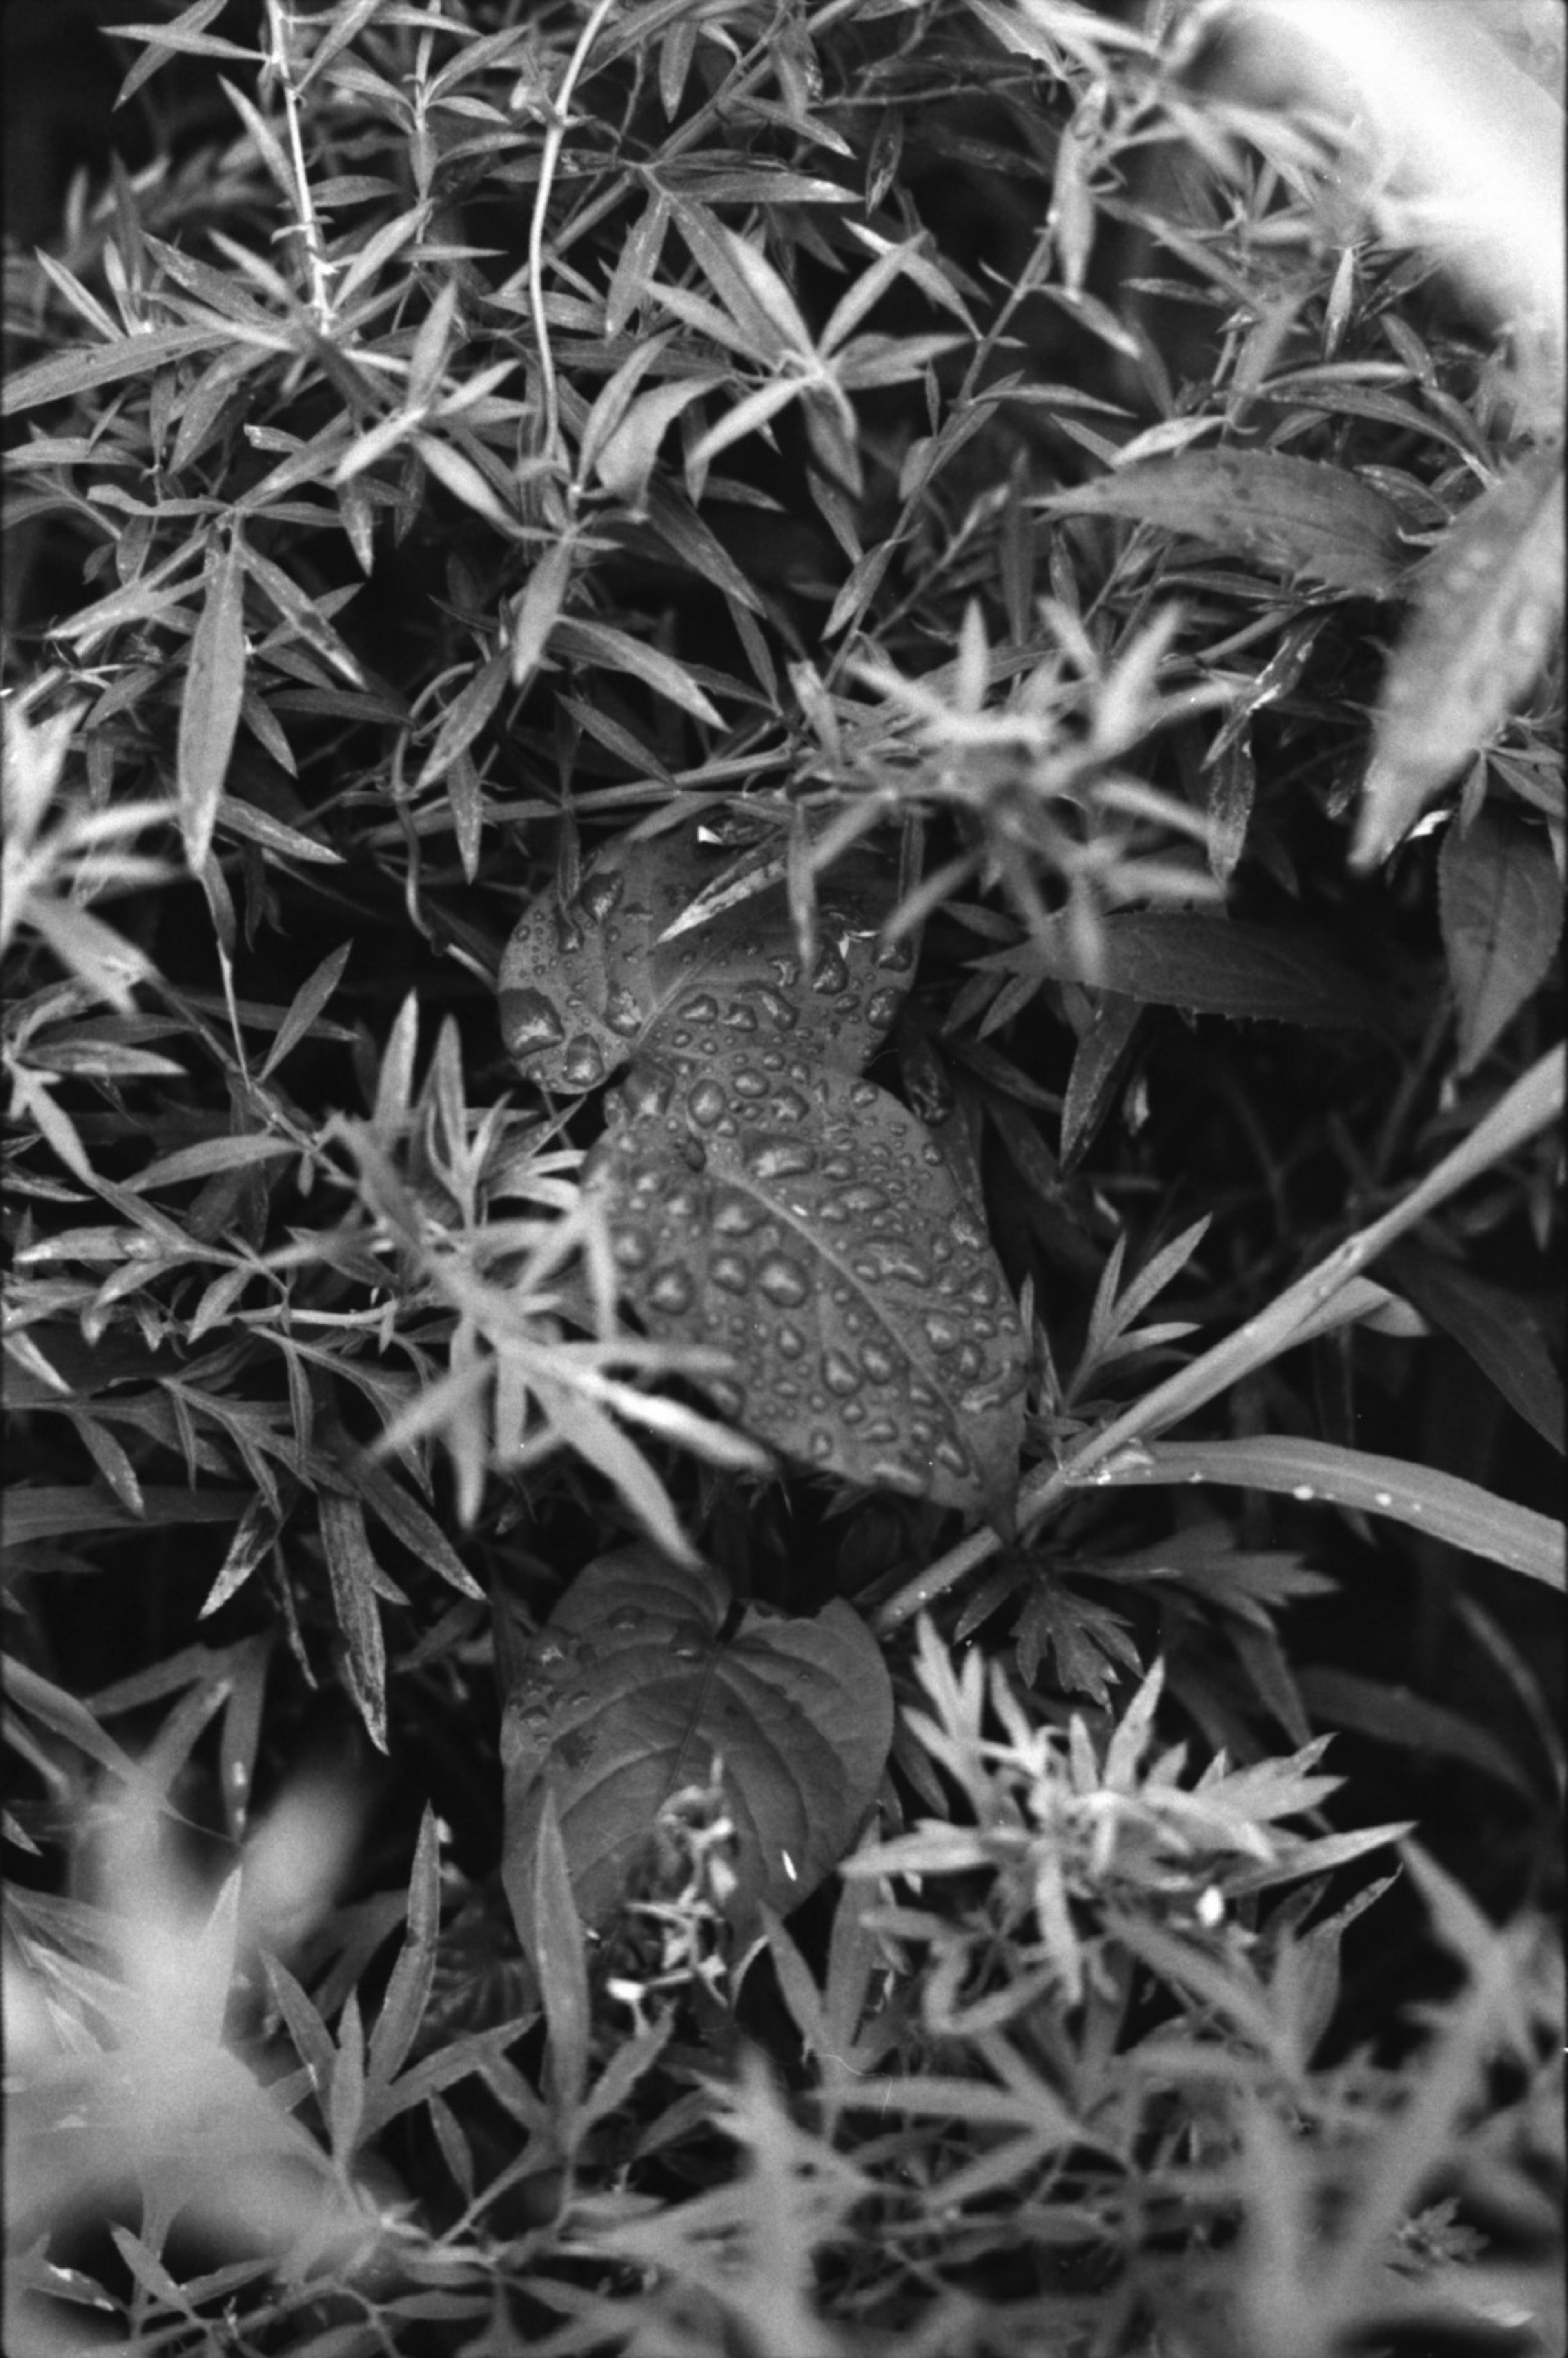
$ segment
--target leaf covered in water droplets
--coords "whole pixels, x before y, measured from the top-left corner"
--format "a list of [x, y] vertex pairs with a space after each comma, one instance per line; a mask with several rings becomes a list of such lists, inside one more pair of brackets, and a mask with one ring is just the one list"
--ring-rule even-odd
[[610, 1126], [585, 1174], [589, 1190], [604, 1207], [624, 1292], [652, 1335], [716, 1346], [732, 1353], [733, 1375], [699, 1380], [717, 1406], [757, 1438], [814, 1468], [955, 1506], [1006, 1513], [1015, 1487], [1022, 1426], [1025, 1346], [1017, 1314], [980, 1217], [961, 1196], [938, 1149], [914, 1117], [880, 1087], [775, 1047], [736, 1052], [712, 1025], [693, 1041], [693, 1055], [645, 1056], [610, 1102]]
[[535, 1845], [546, 1794], [554, 1797], [577, 1905], [589, 1926], [603, 1926], [655, 1847], [659, 1810], [683, 1788], [708, 1783], [717, 1756], [736, 1839], [729, 1918], [743, 1942], [756, 1928], [762, 1903], [785, 1915], [819, 1884], [849, 1846], [877, 1790], [892, 1739], [893, 1698], [878, 1645], [853, 1607], [836, 1600], [813, 1620], [749, 1608], [730, 1640], [719, 1642], [730, 1600], [717, 1574], [678, 1566], [642, 1543], [602, 1557], [579, 1574], [540, 1632], [518, 1655], [503, 1716], [502, 1754], [505, 1775], [503, 1879], [525, 1953], [535, 1953], [531, 1917]]
[[861, 1069], [891, 1026], [913, 969], [914, 945], [908, 936], [879, 957], [876, 935], [897, 900], [897, 858], [859, 844], [817, 882], [817, 949], [812, 972], [802, 974], [783, 878], [668, 941], [661, 936], [733, 860], [734, 849], [706, 842], [695, 819], [650, 841], [620, 837], [600, 852], [583, 874], [574, 903], [565, 909], [552, 889], [534, 901], [508, 941], [499, 977], [501, 1022], [506, 1049], [527, 1077], [552, 1090], [580, 1094], [611, 1076], [644, 1042], [654, 1028], [678, 1051], [699, 1027], [717, 1026], [727, 1041], [786, 1044], [798, 1053], [853, 1073]]

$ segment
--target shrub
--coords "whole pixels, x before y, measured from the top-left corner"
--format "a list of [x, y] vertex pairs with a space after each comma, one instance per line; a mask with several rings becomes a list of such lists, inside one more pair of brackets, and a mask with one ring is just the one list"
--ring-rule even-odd
[[[1559, 1586], [1554, 1006], [1561, 859], [1561, 289], [1446, 230], [1421, 178], [1316, 94], [1271, 88], [1230, 15], [1037, 0], [557, 6], [199, 5], [115, 27], [124, 126], [33, 254], [10, 252], [5, 856], [8, 1483], [12, 2348], [382, 2352], [1336, 2353], [1558, 2347], [1555, 1886]], [[1510, 161], [1555, 153], [1562, 10], [1519, 0], [1482, 34], [1367, 11], [1511, 131]]]

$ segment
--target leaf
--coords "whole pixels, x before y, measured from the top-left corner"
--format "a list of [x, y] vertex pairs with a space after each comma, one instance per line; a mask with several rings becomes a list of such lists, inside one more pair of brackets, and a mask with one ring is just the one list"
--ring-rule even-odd
[[1281, 1493], [1303, 1501], [1322, 1500], [1399, 1520], [1433, 1537], [1561, 1589], [1568, 1586], [1563, 1556], [1568, 1536], [1562, 1523], [1437, 1469], [1330, 1444], [1276, 1434], [1244, 1440], [1139, 1444], [1106, 1460], [1081, 1478], [1097, 1487], [1216, 1481]]
[[604, 669], [624, 672], [637, 678], [697, 719], [716, 729], [723, 729], [723, 718], [688, 670], [673, 657], [611, 625], [577, 616], [557, 620], [551, 641], [556, 654]]
[[1075, 490], [1051, 495], [1035, 503], [1051, 514], [1111, 514], [1186, 534], [1291, 576], [1303, 575], [1351, 594], [1389, 596], [1409, 561], [1400, 539], [1400, 515], [1390, 502], [1343, 468], [1270, 453], [1234, 451], [1186, 452], [1176, 458], [1137, 462]]
[[801, 975], [784, 882], [667, 942], [661, 937], [732, 860], [733, 852], [704, 843], [697, 819], [650, 841], [623, 836], [605, 847], [588, 868], [569, 910], [550, 889], [533, 903], [506, 946], [499, 975], [501, 1025], [507, 1050], [527, 1076], [550, 1089], [579, 1094], [607, 1078], [637, 1051], [655, 1027], [676, 1045], [693, 1023], [714, 1023], [727, 1039], [782, 1043], [849, 1070], [859, 1071], [890, 1028], [914, 967], [914, 944], [907, 939], [879, 958], [875, 936], [897, 898], [896, 861], [862, 844], [840, 860], [818, 884], [818, 958], [809, 979]]
[[433, 1985], [440, 1907], [438, 1827], [433, 1812], [427, 1804], [423, 1813], [410, 1880], [406, 1938], [389, 1981], [367, 2053], [365, 2104], [367, 2125], [373, 2131], [380, 2122], [380, 2100], [397, 2077], [416, 2037]]
[[1385, 1018], [1378, 988], [1318, 936], [1301, 931], [1173, 912], [1110, 915], [1087, 941], [1065, 921], [1054, 919], [1022, 946], [980, 958], [979, 966], [1008, 972], [1034, 973], [1108, 990], [1141, 1004], [1169, 1004], [1190, 1011], [1324, 1026], [1382, 1027]]
[[265, 1083], [290, 1052], [308, 1033], [338, 988], [353, 946], [351, 942], [344, 942], [320, 963], [297, 992], [282, 1022], [258, 1076]]
[[245, 653], [243, 610], [243, 566], [237, 544], [232, 542], [209, 569], [202, 608], [192, 636], [178, 737], [177, 769], [179, 820], [190, 870], [199, 873], [206, 859], [237, 729], [244, 687]]
[[1457, 820], [1449, 829], [1439, 861], [1440, 914], [1448, 969], [1458, 1004], [1459, 1051], [1456, 1069], [1462, 1076], [1474, 1070], [1547, 973], [1563, 925], [1563, 888], [1543, 832], [1487, 803], [1466, 829]]
[[215, 328], [169, 327], [139, 332], [109, 345], [77, 346], [57, 352], [16, 373], [5, 389], [0, 413], [11, 416], [25, 409], [92, 390], [129, 376], [152, 373], [176, 359], [217, 348], [224, 339]]
[[728, 1049], [717, 1026], [689, 1034], [692, 1055], [649, 1055], [610, 1103], [610, 1128], [585, 1171], [585, 1188], [604, 1208], [624, 1290], [651, 1334], [730, 1349], [736, 1359], [733, 1378], [694, 1378], [719, 1409], [760, 1439], [814, 1468], [955, 1506], [1006, 1511], [1015, 1484], [1022, 1426], [1025, 1345], [1016, 1312], [982, 1223], [960, 1195], [938, 1147], [909, 1111], [874, 1085], [775, 1049]]
[[346, 1677], [349, 1689], [373, 1744], [384, 1754], [388, 1748], [384, 1687], [385, 1656], [377, 1595], [384, 1579], [371, 1554], [362, 1509], [356, 1498], [323, 1491], [318, 1498], [318, 1511], [337, 1618], [347, 1644]]
[[1317, 1721], [1329, 1721], [1378, 1741], [1460, 1759], [1530, 1799], [1532, 1787], [1511, 1754], [1493, 1735], [1459, 1714], [1409, 1690], [1325, 1666], [1303, 1670], [1300, 1687], [1306, 1704]]
[[238, 1523], [251, 1502], [251, 1492], [234, 1488], [192, 1491], [170, 1485], [142, 1485], [143, 1516], [135, 1516], [103, 1487], [38, 1485], [13, 1482], [0, 1495], [0, 1531], [6, 1550], [41, 1540], [105, 1530], [134, 1529], [144, 1532], [150, 1526], [194, 1522]]
[[1487, 1282], [1462, 1267], [1411, 1247], [1400, 1247], [1388, 1258], [1388, 1273], [1422, 1314], [1458, 1343], [1519, 1414], [1560, 1454], [1564, 1450], [1565, 1411], [1563, 1381], [1550, 1357], [1527, 1298], [1516, 1291]]
[[580, 1574], [524, 1651], [504, 1709], [501, 1749], [505, 1774], [503, 1880], [525, 1951], [535, 1942], [535, 1863], [546, 1796], [554, 1801], [579, 1912], [591, 1929], [608, 1922], [650, 1850], [660, 1808], [687, 1786], [708, 1780], [718, 1758], [737, 1844], [729, 1917], [741, 1941], [756, 1931], [761, 1904], [786, 1915], [820, 1884], [848, 1848], [877, 1790], [892, 1736], [892, 1693], [879, 1650], [854, 1609], [836, 1600], [815, 1619], [783, 1617], [749, 1606], [730, 1641], [719, 1643], [730, 1603], [723, 1583], [705, 1568], [678, 1568], [644, 1543], [603, 1556]]
[[126, 1194], [140, 1195], [151, 1188], [173, 1184], [300, 1153], [299, 1141], [258, 1132], [205, 1140], [157, 1159], [122, 1184]]
[[1467, 765], [1532, 686], [1558, 634], [1563, 602], [1563, 485], [1560, 451], [1538, 450], [1466, 509], [1419, 570], [1414, 613], [1384, 674], [1352, 861], [1370, 867], [1391, 852], [1439, 790]]

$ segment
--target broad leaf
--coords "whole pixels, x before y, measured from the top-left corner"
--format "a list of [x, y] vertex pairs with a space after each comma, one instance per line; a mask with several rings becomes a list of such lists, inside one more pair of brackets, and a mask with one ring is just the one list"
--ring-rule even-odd
[[1050, 513], [1117, 515], [1184, 533], [1292, 576], [1304, 576], [1353, 594], [1388, 596], [1409, 561], [1399, 538], [1399, 514], [1389, 501], [1345, 469], [1266, 452], [1189, 451], [1175, 459], [1137, 462], [1072, 491], [1056, 493], [1037, 503]]
[[1561, 454], [1539, 451], [1466, 509], [1422, 566], [1417, 580], [1414, 615], [1383, 676], [1354, 857], [1357, 865], [1370, 866], [1393, 849], [1437, 792], [1466, 765], [1532, 685], [1555, 639], [1563, 613], [1564, 555]]
[[1476, 1066], [1525, 1001], [1544, 979], [1563, 926], [1561, 880], [1543, 832], [1487, 804], [1466, 829], [1455, 823], [1444, 841], [1439, 866], [1441, 923], [1448, 969], [1459, 1009], [1459, 1072], [1465, 1075]]
[[591, 861], [569, 909], [549, 890], [532, 904], [507, 944], [499, 976], [501, 1020], [506, 1048], [528, 1077], [551, 1089], [579, 1094], [606, 1079], [641, 1046], [654, 1027], [679, 1051], [700, 1026], [712, 1025], [726, 1042], [778, 1042], [849, 1071], [860, 1071], [892, 1023], [913, 967], [913, 944], [906, 938], [880, 958], [875, 936], [897, 897], [896, 860], [858, 846], [818, 882], [817, 957], [809, 975], [802, 972], [783, 878], [722, 909], [707, 924], [662, 940], [688, 905], [733, 863], [734, 850], [703, 841], [697, 821], [650, 840], [618, 838]]
[[718, 1759], [737, 1840], [730, 1920], [743, 1941], [756, 1931], [761, 1904], [786, 1914], [819, 1885], [848, 1848], [877, 1790], [892, 1737], [892, 1701], [886, 1668], [868, 1628], [849, 1606], [836, 1600], [816, 1619], [784, 1617], [750, 1606], [732, 1639], [720, 1642], [730, 1600], [717, 1574], [674, 1565], [646, 1544], [600, 1557], [578, 1578], [541, 1630], [519, 1654], [503, 1716], [502, 1754], [505, 1773], [503, 1879], [525, 1953], [535, 1957], [536, 1854], [546, 1799], [554, 1801], [578, 1910], [596, 1929], [611, 1918], [654, 1848], [659, 1810], [686, 1787], [708, 1782]]
[[1411, 1246], [1400, 1246], [1388, 1258], [1385, 1270], [1422, 1314], [1458, 1343], [1514, 1408], [1556, 1451], [1564, 1451], [1564, 1389], [1534, 1318], [1530, 1299], [1519, 1291], [1486, 1282], [1464, 1267]]
[[650, 1333], [730, 1350], [733, 1377], [696, 1379], [721, 1410], [758, 1438], [811, 1466], [962, 1508], [1008, 1511], [1022, 1440], [1025, 1345], [1015, 1309], [980, 1217], [962, 1197], [935, 1143], [906, 1109], [875, 1085], [771, 1048], [730, 1050], [717, 1024], [691, 1035], [692, 1055], [649, 1055], [611, 1101], [610, 1128], [589, 1165], [585, 1184], [605, 1209], [625, 1291]]

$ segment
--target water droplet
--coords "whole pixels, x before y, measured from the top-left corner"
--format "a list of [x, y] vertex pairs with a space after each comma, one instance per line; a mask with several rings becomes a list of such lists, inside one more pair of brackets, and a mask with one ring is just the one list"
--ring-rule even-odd
[[849, 1095], [851, 1106], [861, 1109], [868, 1108], [876, 1103], [882, 1093], [872, 1084], [860, 1080], [852, 1087]]
[[561, 1069], [565, 1086], [575, 1090], [586, 1090], [594, 1087], [604, 1078], [606, 1069], [604, 1057], [599, 1043], [589, 1034], [579, 1033], [568, 1042], [562, 1055]]
[[937, 1464], [955, 1475], [963, 1476], [971, 1471], [971, 1463], [968, 1450], [954, 1438], [946, 1437], [936, 1442], [933, 1454]]
[[641, 1626], [645, 1617], [642, 1607], [630, 1604], [614, 1610], [609, 1617], [609, 1626], [613, 1630], [623, 1633], [628, 1632]]
[[704, 1645], [698, 1640], [689, 1639], [676, 1639], [672, 1645], [670, 1650], [675, 1659], [684, 1661], [691, 1661], [700, 1660], [706, 1650]]
[[557, 1639], [544, 1636], [536, 1644], [534, 1650], [534, 1658], [536, 1663], [550, 1667], [557, 1666], [568, 1659], [568, 1650]]
[[831, 1458], [833, 1452], [833, 1438], [828, 1432], [821, 1428], [814, 1428], [808, 1434], [806, 1447], [808, 1455], [814, 1462], [822, 1463]]
[[807, 1100], [798, 1092], [788, 1087], [776, 1089], [769, 1102], [768, 1110], [770, 1118], [778, 1122], [786, 1124], [800, 1121], [806, 1119], [809, 1111]]
[[928, 1286], [931, 1282], [931, 1270], [927, 1261], [903, 1240], [884, 1237], [874, 1237], [866, 1240], [861, 1252], [853, 1264], [856, 1274], [872, 1282], [902, 1277], [918, 1285]]
[[628, 1116], [639, 1119], [654, 1119], [666, 1112], [673, 1095], [674, 1079], [667, 1068], [658, 1064], [634, 1065], [618, 1094]]
[[645, 1266], [652, 1256], [652, 1244], [645, 1233], [637, 1229], [622, 1228], [613, 1232], [612, 1253], [617, 1265], [624, 1271], [634, 1271]]
[[718, 1001], [709, 992], [697, 992], [682, 1001], [676, 1011], [688, 1022], [708, 1022], [717, 1021], [719, 1013]]
[[960, 1378], [968, 1380], [979, 1375], [984, 1364], [983, 1355], [973, 1342], [966, 1341], [959, 1346], [954, 1364]]
[[754, 1033], [758, 1028], [758, 1021], [755, 1010], [741, 1001], [731, 1001], [723, 1011], [722, 1020], [727, 1029], [745, 1033]]
[[708, 1265], [708, 1273], [712, 1282], [725, 1291], [739, 1294], [748, 1291], [751, 1283], [750, 1273], [745, 1261], [734, 1252], [721, 1251], [713, 1255]]
[[1387, 1491], [1380, 1490], [1375, 1494], [1375, 1505], [1380, 1509], [1386, 1510], [1393, 1505], [1393, 1498], [1391, 1494]]
[[821, 950], [811, 980], [812, 991], [824, 995], [838, 994], [846, 990], [849, 979], [847, 964], [842, 949], [833, 945], [825, 945]]
[[763, 1138], [747, 1155], [748, 1167], [758, 1180], [769, 1182], [810, 1172], [816, 1163], [815, 1151], [801, 1141]]
[[860, 1373], [843, 1352], [832, 1347], [825, 1354], [822, 1363], [822, 1379], [829, 1392], [840, 1399], [859, 1391], [861, 1382]]
[[743, 1238], [753, 1234], [765, 1219], [763, 1209], [751, 1197], [738, 1190], [729, 1190], [720, 1195], [715, 1204], [711, 1217], [711, 1230], [717, 1235], [729, 1238]]
[[709, 1128], [719, 1121], [726, 1110], [727, 1101], [724, 1089], [719, 1082], [709, 1077], [699, 1081], [687, 1095], [687, 1108], [691, 1119], [703, 1127]]
[[565, 1036], [564, 1023], [553, 1001], [539, 990], [532, 989], [503, 990], [500, 995], [500, 1015], [504, 1044], [511, 1056], [519, 1061], [558, 1044]]
[[869, 1443], [883, 1444], [897, 1441], [899, 1429], [895, 1420], [890, 1417], [883, 1416], [876, 1419], [866, 1426], [862, 1438]]
[[835, 1153], [823, 1160], [821, 1169], [823, 1177], [829, 1182], [838, 1183], [849, 1181], [855, 1178], [859, 1166], [853, 1157]]
[[607, 1026], [620, 1037], [631, 1039], [638, 1036], [643, 1025], [643, 1011], [640, 1002], [628, 987], [617, 986], [607, 994], [604, 1011], [604, 1020]]
[[1308, 1484], [1303, 1484], [1292, 1487], [1292, 1497], [1300, 1502], [1311, 1502], [1316, 1496], [1314, 1487]]
[[885, 989], [874, 992], [867, 1001], [865, 1011], [865, 1020], [870, 1026], [880, 1032], [888, 1028], [895, 1019], [901, 1001], [902, 994], [896, 990]]
[[712, 1401], [721, 1414], [732, 1418], [740, 1417], [743, 1410], [745, 1398], [743, 1390], [738, 1385], [723, 1378], [706, 1379], [706, 1388]]
[[592, 1701], [591, 1691], [586, 1688], [579, 1688], [571, 1692], [565, 1699], [568, 1707], [579, 1709], [588, 1705]]
[[846, 1214], [856, 1216], [873, 1214], [887, 1209], [889, 1199], [885, 1190], [868, 1182], [849, 1186], [837, 1200]]
[[805, 1337], [797, 1328], [784, 1323], [778, 1327], [776, 1336], [777, 1347], [781, 1357], [789, 1361], [797, 1360], [804, 1353], [806, 1347]]
[[601, 925], [622, 901], [625, 887], [625, 878], [619, 871], [607, 870], [591, 873], [583, 880], [578, 898], [579, 905], [585, 915], [592, 924]]
[[647, 1300], [654, 1308], [671, 1314], [679, 1314], [688, 1308], [693, 1298], [693, 1282], [687, 1271], [678, 1265], [670, 1264], [656, 1271], [647, 1287]]
[[757, 1099], [766, 1095], [770, 1085], [767, 1076], [752, 1067], [743, 1066], [734, 1071], [731, 1076], [732, 1086], [738, 1097], [747, 1099]]
[[767, 1299], [781, 1306], [798, 1306], [808, 1298], [810, 1289], [807, 1275], [798, 1263], [782, 1254], [773, 1254], [764, 1259], [759, 1268], [757, 1280], [760, 1289]]

